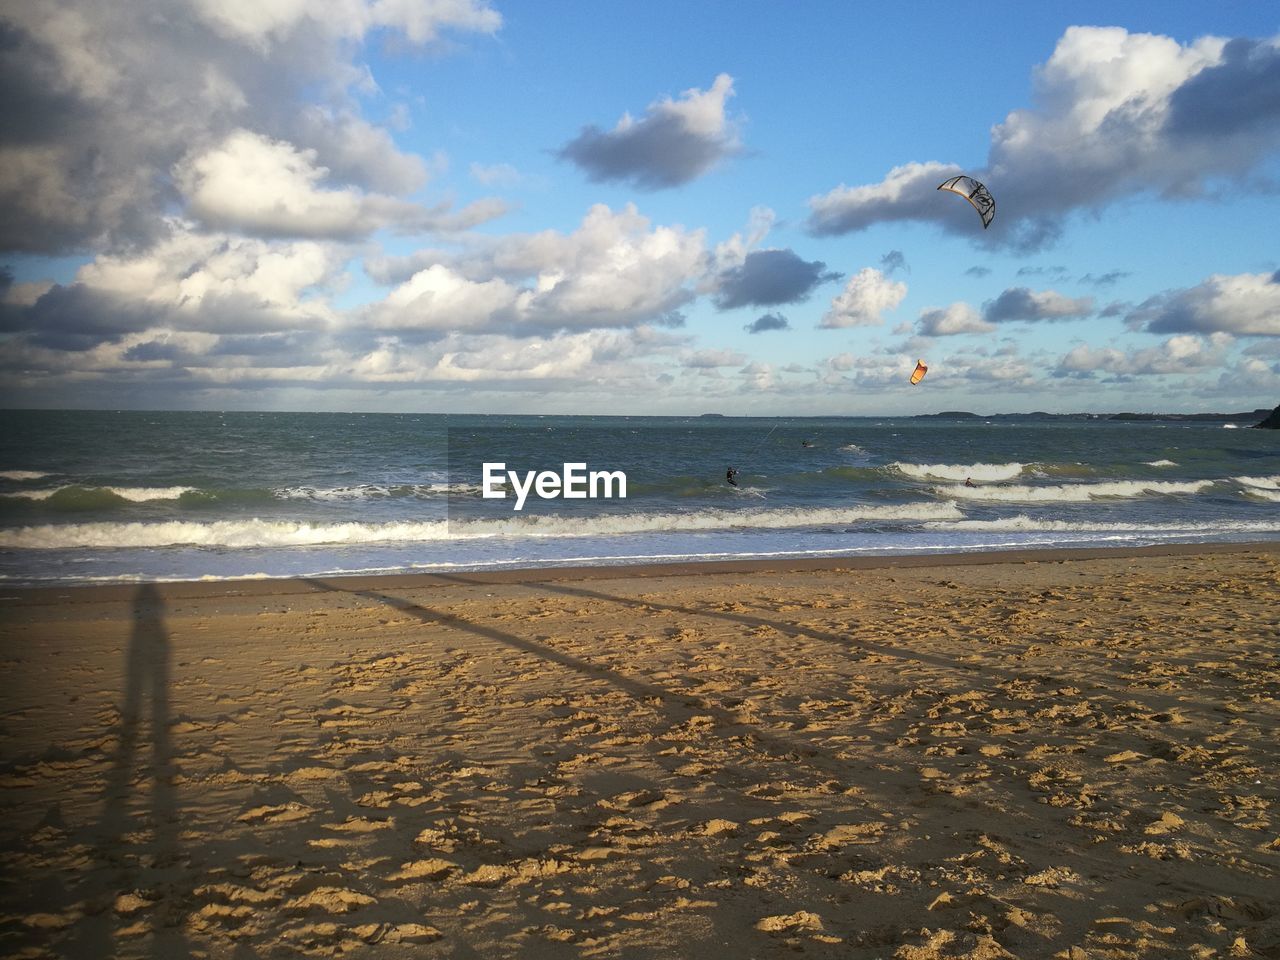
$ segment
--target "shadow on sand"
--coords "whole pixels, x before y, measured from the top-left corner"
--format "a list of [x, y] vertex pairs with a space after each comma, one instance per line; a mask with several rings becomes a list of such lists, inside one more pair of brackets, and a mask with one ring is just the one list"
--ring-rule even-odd
[[[142, 584], [134, 595], [132, 627], [124, 668], [125, 692], [117, 729], [119, 738], [105, 788], [103, 811], [93, 837], [98, 883], [106, 888], [93, 891], [108, 902], [104, 910], [86, 918], [66, 954], [70, 957], [152, 956], [182, 960], [190, 955], [182, 927], [184, 917], [171, 899], [176, 867], [181, 870], [186, 860], [179, 847], [179, 813], [173, 779], [170, 702], [171, 645], [165, 622], [166, 604], [155, 584]], [[121, 929], [135, 925], [142, 916], [149, 920], [150, 934], [121, 938]], [[115, 897], [131, 894], [155, 905], [136, 911], [132, 902], [115, 907]]]

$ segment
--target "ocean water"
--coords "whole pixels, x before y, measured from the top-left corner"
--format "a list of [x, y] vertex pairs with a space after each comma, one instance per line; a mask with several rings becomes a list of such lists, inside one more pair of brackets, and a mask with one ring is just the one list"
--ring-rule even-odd
[[[1280, 432], [1239, 429], [1225, 422], [1002, 419], [538, 417], [267, 413], [7, 411], [0, 440], [0, 582], [12, 584], [84, 583], [465, 570], [652, 561], [881, 554], [1280, 539]], [[564, 462], [627, 474], [626, 499], [541, 499], [533, 492], [519, 512], [514, 500], [481, 496], [485, 462], [502, 462], [515, 471], [561, 471]], [[724, 481], [730, 464], [740, 470], [736, 489]]]

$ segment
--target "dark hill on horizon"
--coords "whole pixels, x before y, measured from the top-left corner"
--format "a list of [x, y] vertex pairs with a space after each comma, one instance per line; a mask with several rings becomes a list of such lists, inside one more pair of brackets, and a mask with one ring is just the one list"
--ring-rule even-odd
[[1274, 417], [1280, 421], [1280, 406], [1275, 412], [1262, 408], [1247, 412], [1221, 413], [1161, 413], [1141, 412], [1095, 413], [1069, 413], [1057, 414], [1040, 411], [1027, 413], [979, 414], [967, 411], [945, 411], [937, 413], [914, 415], [919, 419], [1052, 420], [1168, 421], [1235, 421], [1246, 422], [1262, 420], [1264, 424]]

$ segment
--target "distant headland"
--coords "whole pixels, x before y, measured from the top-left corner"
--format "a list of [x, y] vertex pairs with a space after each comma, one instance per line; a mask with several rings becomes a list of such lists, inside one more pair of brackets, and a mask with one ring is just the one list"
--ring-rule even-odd
[[1145, 412], [1091, 413], [1067, 413], [1057, 414], [1040, 411], [1027, 413], [979, 414], [967, 411], [944, 411], [936, 413], [915, 415], [914, 419], [935, 419], [1028, 420], [1071, 420], [1195, 422], [1204, 421], [1245, 423], [1263, 428], [1280, 428], [1280, 406], [1274, 411], [1262, 408], [1246, 412], [1224, 413], [1163, 413]]

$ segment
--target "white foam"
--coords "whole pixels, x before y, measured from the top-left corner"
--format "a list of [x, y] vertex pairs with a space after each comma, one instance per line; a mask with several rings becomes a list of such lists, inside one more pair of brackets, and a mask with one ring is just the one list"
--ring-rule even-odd
[[1146, 465], [1153, 467], [1157, 467], [1161, 468], [1177, 466], [1176, 462], [1166, 459], [1162, 459], [1158, 460], [1145, 462]]
[[1195, 494], [1211, 486], [1216, 481], [1208, 480], [1179, 482], [1171, 481], [1147, 481], [1139, 480], [1035, 486], [1027, 485], [1000, 485], [968, 487], [962, 484], [934, 488], [934, 492], [941, 496], [980, 501], [1025, 502], [1084, 502], [1104, 498], [1133, 498], [1153, 494]]
[[179, 499], [183, 494], [194, 492], [196, 488], [189, 486], [177, 486], [161, 488], [141, 488], [108, 486], [102, 489], [124, 499], [136, 502], [142, 502], [154, 500], [164, 500]]
[[608, 536], [650, 532], [673, 532], [730, 529], [780, 529], [873, 522], [915, 522], [962, 518], [962, 512], [951, 503], [919, 503], [902, 505], [860, 505], [847, 508], [711, 510], [688, 514], [621, 514], [583, 518], [567, 516], [535, 516], [448, 522], [444, 520], [407, 522], [314, 524], [305, 522], [257, 519], [203, 523], [180, 521], [144, 523], [102, 523], [41, 525], [0, 531], [0, 549], [38, 549], [160, 547], [184, 545], [237, 548], [436, 541], [493, 538]]
[[65, 485], [61, 487], [38, 490], [30, 490], [16, 491], [0, 494], [0, 497], [14, 499], [45, 500], [67, 487]]
[[179, 486], [160, 488], [118, 487], [83, 487], [75, 485], [63, 485], [59, 487], [35, 490], [14, 491], [0, 496], [34, 500], [45, 500], [64, 490], [78, 489], [87, 493], [102, 491], [133, 502], [143, 502], [157, 500], [176, 500], [186, 493], [194, 491], [196, 488], [188, 486]]
[[412, 483], [364, 484], [330, 488], [303, 486], [280, 488], [272, 492], [277, 499], [296, 499], [326, 501], [353, 501], [404, 496], [422, 497], [445, 494], [478, 494], [483, 491], [479, 484], [434, 482], [421, 484]]
[[1051, 520], [1020, 515], [992, 520], [968, 520], [928, 522], [924, 525], [930, 529], [963, 532], [1108, 532], [1121, 531], [1137, 533], [1151, 533], [1280, 532], [1280, 517], [1273, 521], [1225, 521], [1169, 523], [1130, 523]]
[[50, 475], [43, 472], [19, 470], [11, 470], [9, 471], [0, 471], [0, 479], [4, 479], [16, 481], [23, 481], [40, 479]]
[[865, 453], [865, 449], [855, 444], [851, 443], [846, 445], [839, 447], [840, 451], [860, 454]]
[[1259, 477], [1243, 476], [1233, 477], [1232, 479], [1243, 486], [1250, 488], [1266, 490], [1280, 490], [1280, 475]]
[[956, 464], [922, 464], [899, 462], [889, 464], [891, 469], [895, 469], [907, 476], [916, 479], [938, 479], [963, 481], [968, 478], [983, 482], [996, 482], [1011, 479], [1021, 474], [1027, 466], [1023, 463], [1015, 462], [997, 464], [991, 463]]

